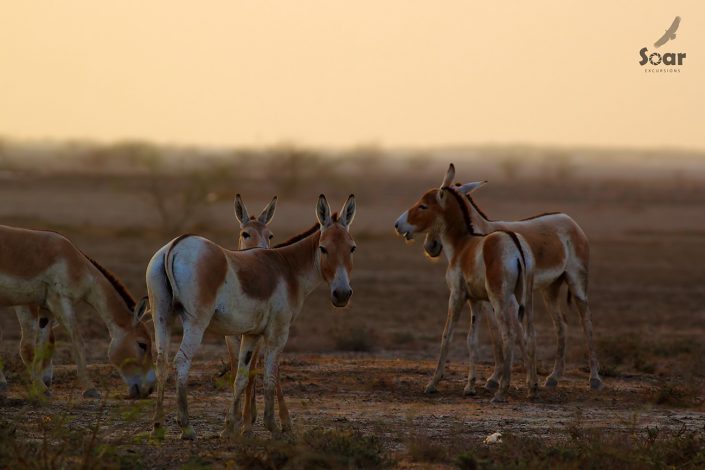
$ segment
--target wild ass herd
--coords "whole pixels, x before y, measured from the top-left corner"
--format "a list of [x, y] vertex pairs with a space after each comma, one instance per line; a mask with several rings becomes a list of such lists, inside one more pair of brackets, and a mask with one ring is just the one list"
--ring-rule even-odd
[[[234, 208], [241, 227], [237, 251], [226, 249], [205, 238], [194, 235], [180, 235], [157, 251], [149, 262], [146, 273], [147, 296], [137, 303], [118, 278], [79, 250], [62, 235], [52, 232], [0, 226], [0, 306], [13, 307], [21, 325], [20, 355], [29, 372], [34, 391], [48, 394], [52, 379], [53, 326], [55, 320], [67, 330], [84, 397], [100, 397], [87, 372], [84, 348], [77, 324], [75, 305], [82, 301], [90, 305], [107, 327], [111, 338], [107, 355], [128, 387], [130, 398], [146, 398], [156, 386], [157, 394], [153, 423], [153, 436], [164, 436], [164, 393], [169, 370], [169, 353], [174, 319], [181, 318], [183, 334], [174, 361], [176, 372], [177, 419], [183, 440], [196, 438], [188, 416], [187, 382], [192, 361], [207, 330], [224, 335], [234, 378], [232, 403], [227, 410], [223, 437], [249, 432], [256, 418], [254, 370], [263, 352], [264, 426], [274, 434], [279, 432], [273, 412], [276, 395], [282, 432], [291, 431], [292, 425], [279, 381], [279, 363], [291, 326], [303, 307], [304, 300], [322, 282], [328, 285], [333, 306], [345, 307], [353, 293], [351, 286], [352, 260], [356, 245], [349, 230], [356, 212], [355, 198], [351, 194], [339, 213], [332, 214], [325, 196], [321, 195], [316, 205], [317, 222], [310, 229], [281, 244], [270, 246], [273, 235], [268, 225], [276, 210], [276, 196], [257, 217], [250, 216], [239, 194]], [[440, 188], [429, 190], [395, 221], [396, 232], [408, 240], [425, 233], [424, 251], [433, 258], [445, 253], [448, 263], [445, 277], [450, 291], [447, 316], [437, 366], [424, 393], [433, 393], [442, 377], [451, 339], [466, 301], [472, 314], [467, 339], [470, 366], [464, 394], [475, 395], [478, 348], [478, 318], [487, 317], [493, 338], [495, 370], [483, 387], [495, 392], [493, 402], [505, 401], [510, 382], [514, 346], [517, 342], [525, 365], [529, 398], [538, 394], [533, 303], [534, 290], [541, 293], [554, 324], [557, 338], [555, 365], [543, 386], [556, 387], [564, 370], [566, 341], [561, 287], [567, 285], [567, 306], [575, 304], [580, 316], [588, 348], [591, 389], [602, 388], [592, 336], [592, 326], [587, 294], [589, 247], [587, 238], [576, 222], [565, 214], [550, 213], [515, 222], [490, 221], [469, 196], [485, 182], [454, 184], [455, 167], [451, 164]], [[5, 391], [8, 383], [0, 369], [0, 393]], [[154, 354], [147, 324], [153, 323]]]

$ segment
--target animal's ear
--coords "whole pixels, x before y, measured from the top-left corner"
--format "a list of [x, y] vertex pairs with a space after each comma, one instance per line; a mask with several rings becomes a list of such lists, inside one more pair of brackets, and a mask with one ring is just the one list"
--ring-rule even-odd
[[316, 209], [317, 218], [321, 227], [327, 227], [332, 224], [330, 208], [325, 196], [322, 193], [319, 197]]
[[450, 164], [444, 179], [441, 185], [441, 188], [450, 186], [453, 182], [455, 177], [455, 168], [453, 163], [450, 163]]
[[246, 207], [240, 195], [241, 194], [237, 194], [235, 198], [234, 205], [236, 218], [237, 218], [241, 225], [245, 223], [249, 220], [249, 215], [247, 211]]
[[149, 307], [149, 300], [147, 296], [140, 299], [135, 306], [133, 312], [133, 326], [136, 326], [139, 322], [143, 320]]
[[461, 194], [469, 194], [473, 192], [475, 190], [487, 183], [487, 181], [479, 181], [475, 182], [472, 182], [466, 183], [456, 188]]
[[271, 221], [275, 212], [277, 201], [277, 196], [274, 196], [272, 200], [269, 203], [263, 210], [259, 216], [258, 221], [266, 225]]
[[348, 228], [352, 222], [355, 216], [356, 208], [355, 196], [352, 193], [348, 198], [340, 212], [341, 216], [339, 220], [341, 224]]
[[436, 191], [436, 198], [439, 205], [443, 208], [445, 208], [445, 203], [448, 197], [447, 193], [448, 189], [444, 187]]

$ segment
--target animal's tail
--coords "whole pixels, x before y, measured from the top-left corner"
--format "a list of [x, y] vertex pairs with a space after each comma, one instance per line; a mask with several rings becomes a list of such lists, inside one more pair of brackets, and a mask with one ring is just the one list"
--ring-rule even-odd
[[173, 250], [177, 244], [187, 237], [191, 236], [191, 234], [184, 234], [171, 241], [164, 255], [164, 267], [169, 286], [172, 292], [172, 302], [175, 302], [179, 295], [178, 288], [174, 275], [173, 268], [175, 256]]
[[532, 271], [531, 267], [527, 267], [527, 261], [519, 239], [515, 233], [510, 231], [506, 231], [519, 251], [519, 255], [517, 258], [517, 266], [519, 274], [515, 291], [515, 295], [519, 304], [519, 312], [518, 310], [519, 321], [522, 323], [526, 306], [530, 301], [529, 296], [532, 295]]

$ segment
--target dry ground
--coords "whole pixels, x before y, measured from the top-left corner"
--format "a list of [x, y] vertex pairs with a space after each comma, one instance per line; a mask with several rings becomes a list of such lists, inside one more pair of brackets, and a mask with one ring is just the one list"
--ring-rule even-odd
[[[422, 256], [420, 243], [407, 246], [391, 232], [393, 220], [433, 183], [422, 178], [405, 183], [369, 180], [323, 187], [337, 206], [351, 190], [359, 194], [359, 213], [352, 230], [359, 246], [353, 274], [354, 297], [350, 308], [334, 310], [323, 287], [312, 294], [293, 330], [283, 363], [283, 384], [298, 435], [315, 428], [354, 429], [376, 437], [395, 460], [405, 466], [421, 465], [413, 448], [420, 439], [457, 448], [480, 446], [483, 438], [494, 431], [555, 442], [566, 440], [577, 426], [625, 436], [659, 428], [663, 430], [695, 430], [704, 428], [705, 326], [705, 190], [702, 185], [627, 183], [623, 181], [499, 182], [480, 191], [475, 199], [491, 216], [509, 218], [556, 210], [568, 211], [584, 228], [592, 242], [591, 299], [598, 350], [606, 386], [602, 392], [588, 391], [583, 343], [576, 312], [569, 312], [569, 360], [566, 378], [555, 391], [544, 390], [533, 403], [524, 398], [523, 371], [516, 367], [513, 382], [518, 386], [507, 405], [490, 405], [487, 393], [471, 398], [462, 396], [467, 361], [464, 340], [468, 316], [462, 320], [453, 343], [449, 369], [437, 395], [427, 397], [421, 392], [432, 371], [445, 318], [447, 291], [443, 280], [444, 260], [432, 264]], [[190, 413], [199, 439], [192, 443], [179, 442], [174, 413], [173, 383], [167, 395], [167, 407], [172, 412], [165, 441], [158, 445], [148, 443], [144, 434], [150, 427], [152, 400], [127, 401], [116, 373], [105, 364], [106, 332], [87, 311], [82, 312], [93, 376], [102, 384], [105, 400], [81, 399], [64, 336], [60, 329], [55, 382], [51, 399], [41, 404], [29, 401], [24, 384], [26, 378], [17, 353], [18, 327], [11, 311], [3, 311], [0, 320], [5, 339], [0, 348], [11, 388], [0, 404], [0, 421], [19, 443], [42, 442], [42, 434], [65, 419], [66, 432], [97, 429], [97, 439], [122, 461], [162, 467], [232, 462], [238, 448], [218, 439], [230, 393], [223, 364], [226, 354], [221, 338], [208, 337], [193, 366], [190, 392]], [[143, 273], [150, 255], [173, 236], [160, 227], [152, 204], [142, 191], [149, 182], [133, 178], [35, 176], [10, 179], [0, 186], [0, 219], [7, 224], [59, 230], [123, 278], [136, 296], [144, 293]], [[281, 200], [272, 226], [278, 241], [311, 225], [318, 190], [304, 188]], [[223, 198], [199, 211], [200, 217], [191, 229], [232, 247], [236, 230], [228, 190]], [[539, 302], [538, 322], [540, 371], [544, 376], [551, 370], [554, 346], [552, 327]], [[247, 180], [230, 192], [242, 192], [251, 211], [259, 211], [277, 188]], [[480, 377], [488, 377], [491, 365], [491, 350], [484, 324]], [[266, 437], [260, 421], [255, 427], [257, 437]]]

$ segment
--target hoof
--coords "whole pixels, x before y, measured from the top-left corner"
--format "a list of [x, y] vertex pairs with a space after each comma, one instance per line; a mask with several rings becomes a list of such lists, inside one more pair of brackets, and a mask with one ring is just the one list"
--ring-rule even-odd
[[82, 396], [85, 398], [97, 399], [101, 398], [101, 394], [94, 388], [92, 388], [85, 391], [84, 391]]
[[590, 388], [593, 390], [601, 390], [605, 387], [602, 381], [599, 377], [597, 378], [591, 378], [590, 381]]
[[196, 434], [192, 426], [188, 424], [188, 426], [182, 429], [182, 432], [180, 438], [182, 440], [195, 440], [196, 436]]
[[438, 391], [435, 385], [436, 384], [429, 384], [425, 387], [424, 394], [429, 395], [435, 394], [439, 392]]
[[549, 376], [546, 380], [544, 384], [544, 387], [550, 389], [555, 389], [558, 385], [558, 381], [556, 378]]
[[464, 396], [474, 396], [477, 394], [476, 389], [474, 385], [466, 385], [463, 391]]
[[499, 384], [496, 380], [492, 379], [489, 379], [484, 386], [484, 389], [491, 392], [496, 390], [499, 388]]
[[506, 396], [497, 394], [491, 399], [490, 403], [495, 404], [499, 404], [508, 402]]

